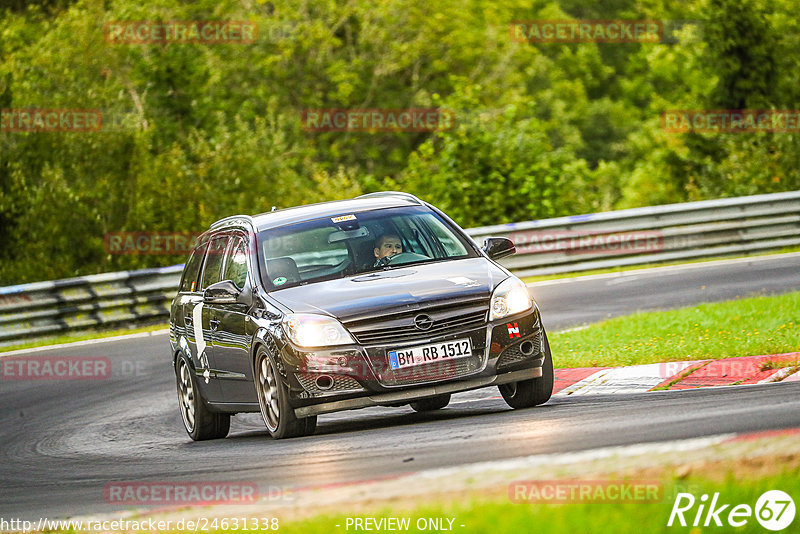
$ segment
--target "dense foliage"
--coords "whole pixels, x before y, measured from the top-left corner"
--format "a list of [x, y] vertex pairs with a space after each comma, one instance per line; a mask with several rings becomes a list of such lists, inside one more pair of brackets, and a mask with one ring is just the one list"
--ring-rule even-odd
[[[103, 246], [104, 234], [123, 231], [199, 231], [220, 217], [392, 189], [409, 191], [440, 206], [465, 227], [654, 204], [800, 189], [800, 147], [796, 133], [711, 134], [663, 132], [659, 113], [676, 109], [788, 109], [800, 107], [800, 17], [792, 0], [615, 0], [598, 3], [575, 0], [536, 1], [292, 0], [271, 3], [260, 0], [166, 0], [157, 6], [131, 0], [41, 0], [37, 2], [6, 2], [0, 9], [0, 108], [102, 109], [105, 125], [97, 132], [0, 132], [0, 285], [181, 262], [182, 256], [109, 255]], [[669, 44], [595, 43], [560, 44], [517, 42], [510, 38], [509, 21], [570, 18], [684, 20], [703, 21], [701, 34], [690, 24]], [[441, 132], [312, 132], [301, 128], [300, 111], [310, 108], [432, 108], [455, 110], [458, 126]], [[253, 44], [120, 44], [107, 42], [103, 28], [107, 22], [142, 20], [244, 20], [258, 24], [258, 39]]]

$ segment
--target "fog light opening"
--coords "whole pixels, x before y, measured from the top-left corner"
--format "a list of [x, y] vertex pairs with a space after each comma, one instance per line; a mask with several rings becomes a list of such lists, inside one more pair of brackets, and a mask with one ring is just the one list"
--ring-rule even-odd
[[322, 375], [317, 377], [315, 381], [317, 387], [321, 390], [328, 390], [332, 388], [334, 384], [334, 381], [332, 377], [328, 375]]
[[534, 345], [531, 341], [525, 341], [521, 343], [520, 348], [521, 353], [527, 356], [533, 354], [535, 346]]

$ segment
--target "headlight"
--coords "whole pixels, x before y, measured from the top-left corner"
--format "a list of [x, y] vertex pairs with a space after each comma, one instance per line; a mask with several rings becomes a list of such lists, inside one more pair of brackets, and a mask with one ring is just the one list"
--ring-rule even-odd
[[526, 311], [532, 307], [532, 302], [527, 288], [523, 282], [516, 277], [512, 276], [498, 285], [494, 291], [491, 299], [490, 316], [490, 321], [498, 319]]
[[313, 314], [289, 314], [283, 320], [282, 324], [284, 331], [291, 341], [300, 347], [320, 347], [355, 343], [352, 337], [338, 321], [330, 317]]

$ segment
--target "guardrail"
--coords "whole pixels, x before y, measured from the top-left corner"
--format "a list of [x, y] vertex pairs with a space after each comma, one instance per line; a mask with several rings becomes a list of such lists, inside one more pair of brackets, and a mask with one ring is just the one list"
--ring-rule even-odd
[[17, 340], [30, 337], [47, 337], [68, 331], [79, 331], [102, 325], [141, 323], [169, 316], [169, 305], [177, 290], [182, 271], [183, 264], [170, 267], [101, 274], [61, 280], [34, 283], [0, 288], [0, 344], [7, 345]]
[[522, 277], [644, 264], [754, 253], [800, 245], [800, 191], [666, 205], [482, 227], [467, 231], [478, 244], [487, 236], [510, 237], [517, 245], [518, 253], [500, 262]]
[[[519, 276], [563, 273], [630, 265], [754, 253], [800, 245], [800, 191], [782, 193], [649, 207], [474, 228], [466, 231], [480, 245], [487, 236], [509, 237], [517, 243], [518, 253], [500, 262]], [[42, 337], [104, 325], [140, 323], [168, 317], [170, 302], [176, 292], [183, 265], [163, 268], [105, 274], [0, 288], [0, 346], [28, 337]]]

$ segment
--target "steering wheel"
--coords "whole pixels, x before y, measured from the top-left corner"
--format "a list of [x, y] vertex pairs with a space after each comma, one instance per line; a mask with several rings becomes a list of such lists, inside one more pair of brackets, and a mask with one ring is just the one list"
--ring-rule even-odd
[[431, 259], [427, 256], [410, 252], [403, 252], [393, 256], [388, 256], [381, 259], [381, 262], [386, 259], [386, 263], [381, 265], [394, 265], [413, 262], [414, 261], [422, 260], [426, 260]]

